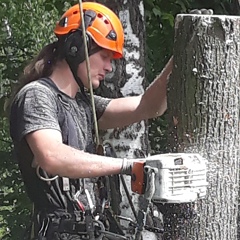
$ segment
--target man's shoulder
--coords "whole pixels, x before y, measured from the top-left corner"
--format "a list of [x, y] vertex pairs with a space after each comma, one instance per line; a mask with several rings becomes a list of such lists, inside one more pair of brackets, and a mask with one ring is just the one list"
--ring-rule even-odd
[[36, 80], [26, 84], [21, 90], [26, 91], [34, 89], [39, 90], [45, 90], [49, 92], [51, 91], [51, 89], [48, 84], [44, 84], [45, 80], [41, 79], [37, 80]]
[[54, 93], [53, 89], [46, 84], [42, 84], [44, 83], [40, 80], [36, 80], [29, 83], [28, 83], [21, 88], [17, 95], [18, 95], [18, 97], [24, 96], [28, 95], [28, 96], [32, 95], [39, 96], [37, 95], [44, 96], [50, 96], [54, 97], [55, 93]]

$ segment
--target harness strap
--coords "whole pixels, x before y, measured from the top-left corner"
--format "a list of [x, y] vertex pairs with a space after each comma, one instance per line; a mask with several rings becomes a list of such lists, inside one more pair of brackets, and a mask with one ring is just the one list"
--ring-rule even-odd
[[77, 233], [81, 235], [87, 235], [86, 223], [85, 221], [81, 222], [76, 222], [70, 219], [66, 219], [61, 221], [57, 229], [59, 233], [66, 233], [75, 234]]
[[[98, 239], [100, 235], [96, 233], [96, 229], [100, 228], [102, 232], [106, 232], [110, 231], [119, 236], [123, 236], [124, 234], [120, 226], [111, 211], [103, 212], [100, 211], [100, 216], [105, 215], [110, 223], [111, 222], [110, 226], [104, 225], [104, 230], [100, 227], [102, 223], [93, 219], [93, 208], [90, 197], [85, 191], [87, 199], [89, 205], [89, 209], [79, 204], [76, 194], [85, 189], [84, 179], [76, 180], [76, 183], [73, 182], [73, 188], [70, 178], [62, 177], [53, 181], [62, 192], [65, 192], [64, 196], [60, 194], [61, 199], [66, 209], [68, 209], [68, 203], [69, 199], [73, 204], [73, 210], [75, 209], [79, 210], [83, 214], [73, 221], [72, 217], [68, 218], [64, 215], [64, 220], [60, 214], [58, 218], [55, 214], [48, 214], [42, 215], [41, 219], [38, 221], [38, 230], [40, 223], [42, 225], [40, 229], [42, 236], [47, 236], [44, 234], [50, 234], [53, 232], [78, 234], [89, 237], [85, 239]], [[58, 97], [57, 101], [58, 113], [58, 119], [62, 132], [63, 142], [73, 147], [79, 147], [76, 132], [74, 127], [75, 125], [71, 115], [67, 99], [65, 101], [65, 96], [59, 90], [52, 80], [48, 78], [44, 78], [39, 80], [40, 83], [48, 87], [53, 89], [53, 93]], [[119, 183], [119, 178], [117, 182], [111, 175], [110, 178], [103, 181], [107, 185], [105, 189], [104, 199], [108, 202], [107, 200], [112, 199], [114, 194], [120, 196], [120, 194], [111, 193], [110, 188], [112, 188], [112, 181]], [[109, 150], [107, 146], [106, 155], [111, 155], [112, 153], [108, 152]], [[101, 209], [105, 209], [103, 205]], [[88, 210], [90, 214], [86, 214]], [[87, 98], [82, 100], [87, 101]], [[116, 187], [112, 189], [119, 189]], [[115, 198], [119, 198], [116, 195]]]
[[70, 191], [70, 187], [69, 178], [65, 177], [62, 177], [63, 187], [63, 191]]
[[[39, 80], [40, 83], [48, 87], [51, 87], [57, 94], [58, 99], [59, 103], [58, 105], [59, 109], [58, 118], [60, 126], [61, 127], [63, 132], [62, 136], [63, 138], [63, 142], [67, 143], [73, 147], [77, 147], [78, 143], [77, 137], [75, 133], [74, 129], [68, 126], [74, 126], [75, 125], [68, 111], [62, 112], [63, 107], [67, 110], [69, 109], [69, 105], [68, 105], [67, 101], [64, 100], [64, 96], [59, 93], [58, 94], [59, 90], [53, 81], [52, 81], [48, 78], [44, 78]], [[66, 192], [70, 191], [70, 185], [69, 178], [65, 177], [62, 177], [62, 179], [63, 191]], [[63, 127], [64, 125], [64, 121], [67, 121], [67, 127]]]

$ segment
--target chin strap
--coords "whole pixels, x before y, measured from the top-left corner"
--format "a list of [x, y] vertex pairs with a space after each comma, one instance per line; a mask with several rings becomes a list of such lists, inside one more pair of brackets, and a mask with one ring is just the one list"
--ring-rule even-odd
[[[85, 91], [84, 86], [80, 78], [79, 78], [77, 74], [78, 68], [78, 67], [81, 62], [77, 61], [76, 59], [72, 59], [71, 56], [70, 57], [66, 57], [65, 59], [73, 75], [75, 80], [80, 88], [81, 92], [85, 95]], [[98, 46], [94, 48], [89, 50], [88, 57], [97, 52], [101, 50], [102, 48], [99, 46]], [[89, 74], [89, 71], [88, 72]]]
[[69, 59], [70, 58], [65, 58], [68, 65], [73, 75], [75, 80], [80, 88], [80, 92], [81, 90], [82, 94], [86, 95], [85, 94], [84, 86], [81, 80], [78, 76], [77, 73], [78, 65], [79, 65], [78, 61]]

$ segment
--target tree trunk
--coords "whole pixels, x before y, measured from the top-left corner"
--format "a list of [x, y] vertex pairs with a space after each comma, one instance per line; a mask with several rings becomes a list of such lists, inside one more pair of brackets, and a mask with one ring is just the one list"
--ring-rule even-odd
[[[197, 152], [208, 159], [208, 192], [206, 198], [197, 202], [192, 205], [188, 204], [173, 205], [167, 208], [164, 218], [167, 233], [165, 239], [234, 240], [238, 239], [237, 234], [239, 175], [239, 109], [240, 99], [239, 78], [240, 68], [239, 64], [240, 54], [240, 17], [227, 16], [189, 15], [177, 15], [175, 29], [174, 68], [169, 83], [168, 103], [169, 131], [169, 149], [173, 152]], [[195, 218], [189, 219], [189, 213], [196, 213]]]
[[[145, 83], [145, 35], [144, 10], [143, 1], [141, 0], [123, 1], [115, 0], [113, 1], [98, 1], [105, 4], [113, 10], [120, 18], [124, 28], [125, 35], [124, 58], [114, 62], [114, 71], [107, 76], [100, 90], [100, 94], [103, 96], [112, 98], [138, 95], [144, 93]], [[103, 140], [111, 143], [118, 157], [137, 158], [143, 157], [148, 154], [149, 150], [147, 122], [143, 121], [122, 129], [116, 129], [110, 130], [104, 133]], [[120, 188], [121, 196], [117, 199], [120, 201], [117, 212], [123, 217], [132, 219], [135, 223], [137, 222], [122, 184], [120, 180]], [[123, 176], [135, 208], [137, 215], [139, 209], [146, 203], [145, 200], [138, 195], [131, 192], [131, 178], [127, 176]], [[125, 233], [133, 239], [135, 239], [134, 234], [134, 228], [129, 228], [129, 221], [121, 220], [121, 224], [125, 230]], [[156, 234], [147, 231], [143, 231], [143, 239], [159, 239]], [[154, 225], [152, 221], [150, 224]]]

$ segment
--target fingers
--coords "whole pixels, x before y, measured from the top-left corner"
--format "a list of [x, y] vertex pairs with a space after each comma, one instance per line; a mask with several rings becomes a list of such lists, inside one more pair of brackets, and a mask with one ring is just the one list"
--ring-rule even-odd
[[211, 9], [192, 9], [194, 10], [190, 10], [189, 13], [192, 14], [198, 14], [209, 15], [213, 15], [213, 10]]

